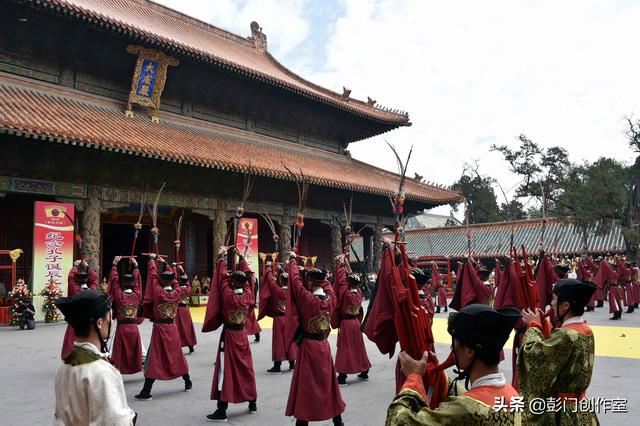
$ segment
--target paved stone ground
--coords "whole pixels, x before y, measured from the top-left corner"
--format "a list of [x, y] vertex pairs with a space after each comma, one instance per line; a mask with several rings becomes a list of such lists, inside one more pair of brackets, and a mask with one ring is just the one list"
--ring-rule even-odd
[[[59, 352], [65, 329], [65, 324], [43, 325], [32, 331], [22, 331], [7, 327], [0, 327], [0, 425], [39, 425], [51, 423], [53, 408], [53, 378], [59, 362]], [[137, 401], [133, 397], [142, 388], [143, 378], [141, 373], [123, 378], [130, 406], [139, 413], [139, 425], [165, 425], [208, 424], [204, 417], [215, 409], [214, 402], [209, 400], [215, 350], [220, 332], [198, 334], [199, 343], [194, 354], [187, 356], [194, 385], [192, 393], [184, 393], [182, 379], [166, 382], [157, 381], [154, 387], [152, 401]], [[343, 417], [346, 425], [383, 425], [387, 407], [393, 396], [395, 361], [381, 355], [372, 343], [365, 339], [373, 366], [369, 383], [360, 381], [354, 376], [349, 377], [349, 386], [341, 389], [348, 408]], [[261, 343], [251, 344], [257, 379], [259, 411], [257, 415], [248, 414], [247, 405], [230, 405], [228, 412], [230, 425], [292, 425], [293, 419], [283, 417], [292, 373], [273, 375], [265, 372], [271, 365], [270, 339], [272, 331], [264, 330]], [[636, 425], [640, 401], [640, 393], [637, 383], [640, 373], [640, 360], [620, 357], [597, 357], [594, 376], [588, 393], [590, 397], [628, 398], [628, 414], [602, 414], [598, 417], [603, 425]], [[616, 326], [632, 327], [636, 332], [640, 326], [640, 311], [615, 322]], [[607, 315], [602, 308], [599, 312], [587, 314], [590, 323], [609, 326], [614, 323], [607, 320]], [[145, 344], [149, 343], [151, 328], [146, 320], [140, 328]], [[437, 344], [438, 353], [442, 358], [448, 354], [448, 344]], [[507, 378], [511, 378], [511, 362], [503, 362], [501, 366]], [[623, 343], [638, 349], [640, 342], [635, 340]], [[335, 336], [331, 335], [330, 344], [335, 351]], [[446, 314], [437, 314], [437, 317], [444, 318]], [[330, 421], [316, 424], [330, 425]]]

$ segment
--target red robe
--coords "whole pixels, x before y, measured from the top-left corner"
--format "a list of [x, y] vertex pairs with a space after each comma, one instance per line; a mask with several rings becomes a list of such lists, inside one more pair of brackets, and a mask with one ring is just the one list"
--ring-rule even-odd
[[244, 272], [247, 276], [248, 280], [248, 283], [250, 283], [249, 290], [251, 293], [254, 301], [253, 305], [249, 311], [247, 316], [245, 326], [245, 330], [246, 334], [250, 335], [254, 335], [261, 332], [261, 328], [257, 321], [255, 313], [255, 309], [254, 274], [246, 260], [241, 259], [236, 266], [236, 270]]
[[334, 284], [339, 295], [340, 305], [336, 310], [339, 317], [339, 333], [337, 341], [337, 348], [335, 364], [335, 368], [338, 373], [347, 374], [353, 374], [367, 371], [371, 368], [371, 364], [368, 358], [360, 326], [363, 315], [362, 303], [363, 297], [361, 290], [358, 288], [354, 292], [349, 289], [346, 268], [342, 265], [337, 265], [334, 277]]
[[550, 306], [553, 295], [553, 285], [559, 281], [558, 277], [553, 269], [553, 265], [546, 254], [544, 254], [539, 265], [536, 277], [536, 282], [538, 293], [538, 307], [544, 311], [549, 304]]
[[[71, 326], [67, 325], [61, 351], [61, 358], [64, 359], [73, 349], [73, 344], [75, 340], [75, 334]], [[74, 267], [70, 271], [68, 277], [68, 284], [67, 297], [70, 297], [82, 291], [81, 284], [76, 281], [75, 277], [78, 272], [78, 268]], [[87, 284], [88, 288], [94, 289], [94, 290], [98, 288], [98, 274], [92, 269], [88, 267], [88, 277]]]
[[141, 303], [142, 299], [140, 280], [140, 274], [137, 268], [133, 270], [134, 280], [134, 285], [132, 294], [127, 294], [120, 286], [117, 268], [112, 267], [109, 277], [109, 287], [112, 300], [112, 305], [117, 323], [111, 354], [111, 359], [114, 365], [117, 367], [121, 374], [133, 374], [142, 371], [142, 344], [136, 317], [138, 307]]
[[636, 305], [640, 302], [640, 290], [638, 282], [638, 268], [636, 267], [632, 267], [630, 268], [631, 272], [631, 278], [633, 293], [633, 304]]
[[597, 268], [593, 281], [596, 285], [596, 291], [594, 292], [595, 300], [600, 301], [604, 301], [605, 287], [607, 283], [607, 277], [606, 273], [612, 269], [607, 265], [607, 268], [603, 264], [608, 262], [606, 260], [602, 260]]
[[[150, 260], [148, 264], [147, 279], [147, 285], [143, 301], [144, 316], [153, 322], [151, 341], [146, 360], [144, 374], [145, 378], [150, 378], [162, 380], [171, 380], [187, 374], [189, 370], [187, 362], [180, 345], [180, 339], [175, 322], [177, 307], [180, 297], [178, 282], [175, 278], [172, 284], [174, 290], [170, 292], [166, 291], [160, 283], [156, 261]], [[172, 270], [169, 266], [165, 264], [165, 270]]]
[[285, 414], [299, 420], [318, 421], [328, 420], [344, 412], [346, 406], [341, 396], [332, 357], [330, 346], [326, 339], [317, 340], [311, 336], [329, 335], [331, 316], [336, 304], [336, 296], [329, 281], [325, 281], [323, 285], [327, 298], [321, 299], [305, 288], [299, 273], [297, 262], [293, 259], [289, 264], [289, 277], [286, 316], [286, 329], [287, 343], [292, 342], [298, 331], [304, 333], [300, 342], [297, 358], [297, 364], [293, 374], [288, 401]]
[[197, 340], [189, 308], [189, 302], [192, 292], [191, 284], [189, 282], [184, 286], [179, 287], [180, 296], [175, 323], [179, 332], [181, 347], [194, 346], [197, 344]]
[[442, 307], [446, 307], [447, 303], [446, 296], [445, 285], [441, 275], [438, 267], [434, 264], [432, 267], [432, 283], [434, 283], [437, 289], [437, 306]]
[[430, 319], [432, 319], [435, 313], [435, 308], [432, 296], [432, 292], [430, 284], [426, 284], [418, 291], [422, 290], [424, 294], [419, 294], [421, 301], [422, 307], [426, 310], [428, 314]]
[[621, 289], [618, 284], [618, 277], [616, 272], [610, 266], [606, 260], [603, 260], [600, 264], [600, 268], [596, 277], [602, 280], [603, 283], [608, 284], [609, 288], [608, 296], [610, 313], [612, 313], [623, 310]]
[[272, 361], [283, 361], [287, 360], [292, 361], [296, 359], [297, 351], [297, 346], [295, 343], [285, 344], [285, 318], [287, 294], [286, 289], [279, 286], [273, 276], [272, 268], [269, 265], [265, 270], [260, 291], [260, 308], [258, 318], [260, 320], [266, 316], [273, 318], [272, 333]]
[[469, 304], [480, 303], [489, 303], [493, 295], [493, 291], [490, 285], [486, 285], [477, 275], [476, 270], [470, 261], [466, 261], [462, 269], [462, 277], [458, 276], [458, 284], [453, 299], [449, 306], [458, 311]]
[[203, 326], [203, 332], [213, 331], [223, 325], [217, 352], [213, 377], [211, 393], [211, 399], [234, 403], [239, 403], [257, 400], [256, 384], [251, 350], [245, 329], [248, 312], [252, 311], [255, 303], [251, 289], [253, 282], [248, 280], [243, 290], [243, 294], [237, 294], [229, 284], [229, 278], [226, 272], [226, 263], [224, 259], [218, 259], [207, 307], [207, 312]]

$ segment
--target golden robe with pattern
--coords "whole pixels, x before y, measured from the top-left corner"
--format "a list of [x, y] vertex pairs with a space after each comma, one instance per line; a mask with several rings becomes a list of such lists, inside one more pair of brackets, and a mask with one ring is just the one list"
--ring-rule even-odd
[[[530, 323], [524, 337], [524, 341], [517, 358], [518, 375], [520, 382], [520, 394], [525, 397], [525, 402], [537, 398], [564, 398], [565, 409], [558, 412], [550, 411], [540, 414], [534, 414], [526, 410], [524, 414], [525, 425], [599, 425], [595, 412], [579, 410], [574, 401], [586, 398], [586, 392], [591, 380], [594, 361], [594, 351], [595, 343], [593, 333], [586, 323], [576, 319], [571, 323], [564, 324], [561, 328], [554, 329], [548, 338], [544, 339], [539, 321], [535, 320]], [[525, 409], [529, 404], [525, 403]]]
[[510, 408], [498, 409], [494, 407], [496, 397], [503, 397], [506, 404], [517, 392], [509, 385], [498, 387], [483, 386], [480, 388], [472, 389], [463, 394], [464, 388], [458, 384], [458, 396], [451, 395], [434, 410], [430, 409], [425, 398], [426, 392], [420, 376], [416, 375], [410, 375], [402, 389], [392, 402], [387, 412], [386, 426], [423, 425], [483, 425], [492, 426], [521, 425], [521, 412], [510, 412]]

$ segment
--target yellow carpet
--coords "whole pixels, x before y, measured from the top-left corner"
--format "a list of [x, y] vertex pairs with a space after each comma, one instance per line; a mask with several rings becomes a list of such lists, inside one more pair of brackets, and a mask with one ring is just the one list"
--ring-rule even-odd
[[[595, 336], [596, 344], [596, 356], [602, 356], [640, 359], [640, 328], [636, 327], [604, 326], [591, 326]], [[447, 321], [446, 317], [435, 317], [432, 328], [435, 342], [443, 344], [450, 344], [451, 338], [447, 331]], [[203, 305], [202, 307], [191, 307], [190, 310], [194, 323], [203, 324], [206, 309]], [[272, 320], [268, 316], [258, 322], [263, 329], [271, 329], [272, 325]], [[505, 346], [505, 349], [512, 349], [513, 335]], [[337, 330], [332, 330], [332, 334], [337, 334]]]

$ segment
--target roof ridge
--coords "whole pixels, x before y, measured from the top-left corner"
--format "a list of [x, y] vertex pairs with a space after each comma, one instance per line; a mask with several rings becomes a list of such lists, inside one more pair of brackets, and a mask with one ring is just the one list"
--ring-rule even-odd
[[[477, 228], [504, 227], [522, 225], [532, 225], [541, 224], [545, 219], [547, 222], [558, 223], [562, 223], [560, 219], [553, 217], [549, 217], [545, 218], [539, 218], [523, 219], [511, 221], [503, 221], [479, 223], [475, 224], [470, 224], [468, 228]], [[440, 227], [415, 229], [405, 231], [408, 233], [414, 233], [441, 230], [454, 230], [463, 228], [467, 228], [465, 223], [460, 225], [455, 225]]]
[[245, 37], [242, 36], [231, 31], [214, 25], [168, 6], [149, 0], [123, 0], [126, 1], [133, 2], [150, 8], [157, 12], [162, 13], [196, 27], [211, 31], [213, 34], [218, 35], [227, 40], [233, 39], [233, 41], [237, 42], [244, 47], [253, 49], [254, 47], [253, 43]]

